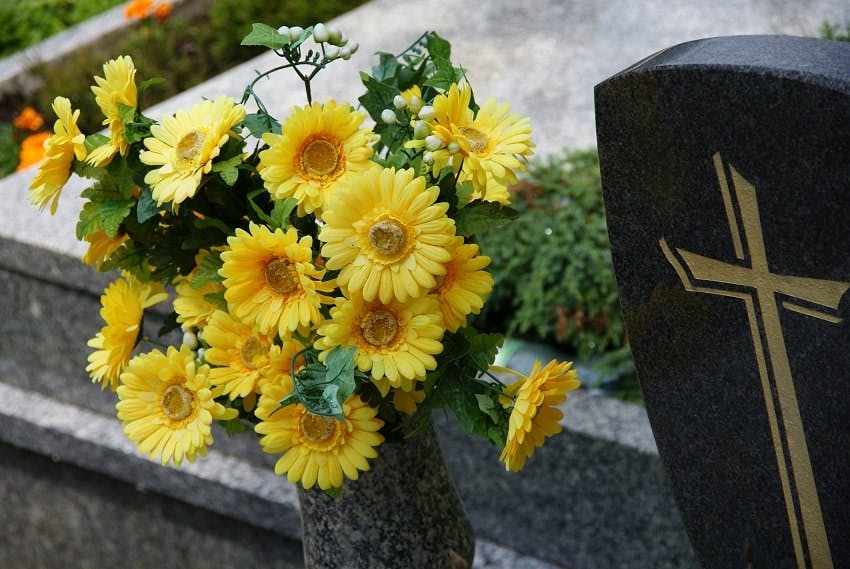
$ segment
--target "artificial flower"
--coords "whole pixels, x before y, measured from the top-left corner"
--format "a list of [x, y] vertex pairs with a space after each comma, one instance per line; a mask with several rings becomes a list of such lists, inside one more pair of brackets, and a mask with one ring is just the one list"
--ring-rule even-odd
[[300, 483], [307, 489], [317, 486], [323, 490], [342, 487], [343, 479], [357, 480], [361, 471], [369, 471], [368, 459], [377, 457], [376, 449], [383, 441], [383, 436], [377, 433], [384, 423], [377, 416], [377, 409], [369, 406], [357, 395], [352, 395], [343, 405], [343, 420], [311, 413], [302, 405], [297, 403], [280, 408], [280, 402], [288, 393], [282, 385], [268, 384], [263, 390], [256, 413], [259, 422], [254, 429], [261, 435], [260, 443], [264, 451], [270, 454], [284, 453], [275, 463], [275, 473], [279, 475], [285, 474], [291, 483]]
[[385, 304], [395, 299], [403, 302], [433, 288], [437, 277], [445, 273], [444, 264], [451, 259], [450, 246], [455, 235], [454, 221], [445, 214], [449, 204], [437, 201], [439, 187], [426, 187], [425, 178], [415, 176], [413, 170], [378, 169], [353, 177], [338, 189], [337, 199], [326, 209], [319, 239], [324, 242], [322, 252], [329, 270], [340, 270], [337, 283], [349, 294], [360, 294], [368, 301], [378, 298]]
[[147, 150], [140, 153], [140, 160], [146, 165], [159, 167], [145, 174], [145, 182], [151, 186], [153, 199], [160, 205], [167, 201], [176, 205], [195, 195], [204, 174], [208, 174], [212, 169], [214, 159], [219, 156], [222, 147], [230, 137], [238, 135], [232, 130], [245, 119], [245, 108], [227, 96], [194, 104], [189, 111], [179, 110], [173, 115], [163, 117], [161, 123], [151, 125], [151, 136], [143, 140]]
[[[451, 85], [447, 93], [439, 94], [433, 101], [434, 119], [430, 122], [432, 134], [440, 139], [442, 147], [432, 152], [434, 175], [449, 164], [469, 174], [478, 192], [484, 192], [488, 185], [488, 175], [497, 184], [506, 186], [516, 181], [516, 171], [524, 169], [524, 159], [532, 154], [531, 128], [528, 119], [516, 114], [510, 114], [510, 106], [506, 103], [499, 103], [494, 99], [487, 100], [474, 115], [470, 108], [471, 88], [465, 83], [460, 87], [456, 84]], [[453, 142], [458, 145], [457, 152], [449, 152]], [[412, 141], [411, 146], [422, 145], [422, 141]]]
[[538, 447], [542, 446], [544, 439], [562, 431], [560, 421], [564, 415], [557, 406], [565, 401], [567, 392], [576, 389], [580, 386], [575, 370], [571, 369], [572, 362], [558, 362], [554, 360], [541, 369], [541, 363], [536, 360], [529, 375], [515, 382], [506, 388], [505, 396], [513, 399], [513, 408], [510, 415], [506, 443], [499, 459], [506, 464], [506, 470], [517, 471], [522, 469], [526, 461]]
[[230, 312], [237, 318], [255, 327], [263, 334], [279, 333], [282, 338], [301, 327], [321, 321], [320, 304], [333, 302], [323, 294], [333, 290], [333, 281], [323, 281], [324, 271], [313, 266], [312, 239], [309, 235], [299, 238], [295, 228], [291, 227], [285, 232], [279, 228], [273, 232], [266, 226], [251, 222], [248, 231], [237, 229], [235, 235], [228, 238], [229, 250], [221, 254], [224, 263], [219, 272], [224, 278], [225, 296]]
[[441, 353], [443, 348], [441, 341], [444, 331], [438, 302], [435, 297], [428, 295], [404, 303], [396, 301], [386, 304], [376, 301], [368, 302], [355, 295], [352, 299], [337, 298], [329, 319], [320, 324], [317, 330], [320, 337], [315, 343], [322, 361], [335, 346], [356, 347], [355, 362], [360, 371], [369, 372], [379, 388], [385, 394], [390, 386], [409, 391], [414, 388], [414, 381], [423, 381], [427, 372], [436, 368], [435, 355]]
[[179, 350], [171, 345], [165, 354], [157, 350], [134, 357], [121, 375], [121, 384], [117, 390], [119, 401], [116, 405], [118, 418], [123, 422], [125, 435], [137, 444], [140, 452], [160, 461], [164, 465], [170, 462], [179, 466], [185, 458], [192, 463], [199, 454], [203, 455], [213, 440], [211, 428], [213, 420], [226, 420], [235, 418], [237, 412], [214, 401], [208, 378], [209, 366], [196, 364], [194, 353], [185, 344]]
[[463, 237], [457, 237], [453, 243], [451, 260], [445, 264], [446, 273], [440, 277], [437, 286], [430, 292], [439, 298], [441, 311], [443, 316], [443, 324], [448, 331], [453, 332], [465, 325], [469, 314], [478, 314], [482, 308], [486, 297], [492, 289], [494, 280], [491, 275], [483, 269], [489, 265], [490, 258], [479, 254], [479, 247], [475, 244], [464, 244]]
[[263, 139], [269, 147], [259, 154], [260, 162], [257, 168], [268, 190], [275, 199], [294, 198], [298, 201], [298, 214], [302, 215], [321, 211], [327, 203], [327, 196], [335, 184], [349, 175], [375, 167], [370, 159], [373, 153], [371, 145], [377, 138], [370, 130], [361, 127], [366, 115], [361, 112], [352, 110], [348, 105], [338, 105], [331, 100], [323, 104], [316, 103], [304, 108], [297, 107], [282, 126], [282, 134], [265, 133]]
[[186, 327], [196, 328], [205, 326], [213, 314], [219, 309], [218, 305], [210, 301], [209, 297], [223, 293], [225, 287], [219, 282], [209, 282], [198, 287], [194, 286], [191, 275], [186, 277], [178, 277], [175, 283], [175, 290], [176, 296], [173, 302], [173, 308], [177, 316], [177, 322]]
[[121, 373], [131, 356], [140, 332], [144, 310], [167, 299], [167, 295], [159, 284], [151, 283], [142, 283], [128, 273], [108, 285], [101, 297], [101, 307], [100, 315], [106, 324], [96, 336], [89, 341], [88, 345], [96, 350], [88, 356], [88, 365], [86, 369], [91, 375], [93, 382], [100, 382], [102, 388], [108, 387], [115, 390]]
[[63, 97], [55, 97], [52, 107], [57, 116], [54, 126], [54, 134], [44, 142], [45, 158], [30, 186], [29, 200], [43, 210], [49, 202], [51, 215], [55, 214], [61, 192], [70, 177], [71, 167], [75, 158], [80, 162], [86, 158], [85, 136], [81, 132], [77, 125], [80, 110], [72, 111], [70, 101]]
[[123, 56], [106, 62], [103, 66], [104, 77], [94, 76], [96, 84], [90, 88], [95, 96], [95, 101], [105, 116], [102, 124], [109, 127], [109, 141], [95, 149], [89, 155], [86, 161], [97, 167], [107, 164], [115, 154], [126, 155], [129, 145], [124, 135], [125, 125], [122, 118], [121, 105], [134, 109], [137, 107], [137, 88], [135, 82], [136, 69], [130, 56]]
[[225, 311], [219, 310], [214, 313], [203, 331], [203, 340], [209, 346], [204, 352], [205, 361], [213, 366], [210, 372], [210, 382], [214, 387], [221, 386], [220, 390], [216, 389], [216, 394], [222, 393], [228, 395], [231, 400], [239, 397], [243, 398], [254, 392], [265, 368], [269, 365], [272, 348], [279, 350], [266, 335], [257, 333], [250, 327], [236, 320]]
[[89, 243], [89, 248], [82, 258], [82, 262], [88, 265], [94, 266], [99, 270], [103, 265], [130, 237], [125, 234], [121, 234], [114, 237], [109, 237], [103, 229], [84, 236], [84, 240]]

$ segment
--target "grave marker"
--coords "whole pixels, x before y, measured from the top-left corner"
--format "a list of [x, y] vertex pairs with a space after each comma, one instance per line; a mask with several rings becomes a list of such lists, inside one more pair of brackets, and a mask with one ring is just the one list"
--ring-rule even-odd
[[850, 44], [780, 36], [743, 36], [692, 41], [660, 52], [596, 86], [597, 135], [612, 251], [628, 332], [655, 437], [694, 548], [704, 567], [833, 568], [850, 558], [850, 516], [846, 504], [850, 496], [850, 323], [850, 294], [850, 150]]

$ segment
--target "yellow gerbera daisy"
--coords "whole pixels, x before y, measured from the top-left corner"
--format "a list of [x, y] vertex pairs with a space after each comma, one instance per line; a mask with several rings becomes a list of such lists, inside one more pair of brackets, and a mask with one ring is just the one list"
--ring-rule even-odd
[[331, 100], [323, 104], [316, 103], [304, 108], [296, 107], [293, 113], [282, 126], [282, 134], [267, 133], [262, 136], [269, 148], [260, 153], [259, 171], [269, 192], [277, 199], [292, 197], [298, 200], [298, 215], [322, 211], [327, 201], [325, 196], [334, 184], [350, 174], [363, 171], [376, 166], [370, 159], [373, 153], [371, 145], [378, 138], [368, 129], [360, 128], [366, 116], [363, 112], [354, 111], [347, 105], [337, 105], [335, 101]]
[[452, 332], [465, 325], [468, 314], [478, 314], [483, 306], [485, 298], [492, 289], [494, 282], [490, 274], [483, 270], [490, 262], [490, 258], [479, 254], [479, 247], [475, 244], [464, 244], [462, 237], [457, 237], [454, 243], [452, 259], [446, 264], [446, 274], [441, 277], [437, 286], [431, 293], [439, 298], [445, 328]]
[[319, 239], [324, 242], [322, 250], [328, 270], [339, 270], [338, 283], [345, 291], [360, 294], [368, 301], [378, 298], [385, 304], [395, 299], [402, 301], [419, 296], [436, 285], [436, 277], [445, 273], [444, 264], [451, 259], [449, 247], [455, 235], [454, 221], [446, 215], [448, 203], [436, 202], [440, 188], [427, 186], [424, 178], [415, 176], [413, 170], [378, 169], [350, 178], [349, 182], [340, 186], [335, 201], [327, 207]]
[[203, 339], [210, 346], [205, 351], [205, 361], [213, 366], [210, 372], [210, 383], [214, 386], [221, 386], [221, 392], [228, 395], [231, 400], [240, 397], [245, 397], [254, 392], [263, 370], [270, 364], [270, 353], [273, 347], [272, 341], [265, 335], [257, 333], [250, 327], [236, 320], [226, 312], [217, 310], [203, 331]]
[[[433, 168], [435, 174], [449, 163], [456, 169], [463, 163], [463, 170], [470, 174], [477, 189], [483, 192], [487, 188], [489, 175], [498, 184], [506, 186], [517, 181], [515, 172], [525, 168], [524, 158], [531, 155], [535, 145], [531, 140], [531, 127], [528, 119], [516, 114], [510, 114], [510, 106], [506, 103], [499, 103], [494, 99], [487, 100], [479, 109], [475, 117], [469, 108], [471, 89], [467, 83], [459, 87], [453, 83], [448, 92], [435, 97], [433, 104], [435, 116], [431, 124], [432, 134], [438, 136], [444, 144], [443, 148], [433, 152], [434, 161]], [[461, 150], [453, 154], [449, 153], [448, 145], [455, 141]]]
[[76, 110], [72, 112], [70, 100], [63, 97], [55, 97], [52, 107], [57, 117], [54, 126], [54, 134], [45, 141], [45, 158], [30, 186], [29, 200], [42, 210], [49, 202], [51, 215], [55, 214], [61, 192], [69, 178], [74, 157], [79, 161], [85, 160], [87, 153], [85, 146], [85, 137], [77, 126], [77, 122], [80, 111]]
[[208, 380], [209, 366], [196, 366], [194, 353], [185, 345], [179, 350], [171, 345], [165, 354], [157, 350], [135, 357], [121, 376], [121, 384], [117, 390], [119, 401], [116, 405], [118, 418], [123, 422], [125, 434], [138, 445], [138, 450], [154, 459], [158, 457], [163, 465], [169, 462], [179, 466], [184, 458], [192, 462], [197, 456], [205, 454], [207, 446], [213, 443], [211, 428], [212, 420], [226, 420], [234, 418], [238, 413], [214, 401]]
[[320, 303], [332, 303], [330, 299], [322, 294], [333, 289], [333, 282], [322, 282], [325, 271], [317, 269], [312, 262], [312, 238], [308, 235], [299, 240], [296, 229], [291, 227], [285, 232], [279, 228], [273, 232], [267, 227], [251, 222], [248, 232], [238, 228], [235, 235], [228, 238], [230, 249], [222, 254], [223, 265], [219, 272], [224, 277], [225, 295], [231, 314], [246, 323], [254, 326], [263, 334], [271, 335], [277, 331], [283, 339], [290, 332], [321, 320]]
[[160, 285], [153, 283], [144, 284], [128, 273], [109, 284], [101, 298], [102, 307], [100, 313], [106, 324], [96, 336], [89, 341], [87, 345], [97, 350], [88, 356], [88, 364], [86, 369], [94, 382], [101, 382], [101, 387], [115, 390], [120, 375], [129, 360], [138, 338], [145, 309], [165, 300], [167, 296]]
[[333, 348], [339, 345], [345, 347], [356, 346], [355, 363], [362, 372], [369, 372], [385, 396], [390, 386], [409, 391], [413, 390], [415, 381], [423, 381], [428, 370], [434, 370], [437, 364], [434, 355], [441, 353], [443, 348], [441, 341], [444, 331], [438, 302], [435, 297], [429, 295], [403, 303], [396, 301], [386, 304], [377, 301], [367, 302], [356, 296], [351, 299], [337, 298], [336, 305], [330, 310], [330, 318], [318, 326], [317, 331], [320, 337], [315, 343], [322, 361]]
[[89, 243], [89, 247], [82, 259], [82, 262], [88, 265], [94, 266], [99, 270], [105, 262], [109, 260], [110, 256], [122, 246], [129, 238], [126, 234], [122, 235], [118, 235], [114, 238], [110, 238], [102, 229], [96, 232], [85, 236], [84, 240]]
[[261, 422], [254, 429], [261, 435], [260, 444], [265, 452], [271, 454], [284, 453], [276, 462], [275, 473], [279, 475], [285, 474], [291, 483], [301, 483], [307, 490], [317, 484], [323, 490], [342, 487], [343, 477], [357, 481], [360, 471], [369, 471], [368, 460], [377, 456], [376, 448], [384, 441], [383, 436], [378, 433], [384, 422], [377, 416], [377, 409], [369, 406], [357, 395], [351, 396], [343, 405], [343, 420], [313, 414], [300, 404], [291, 404], [279, 410], [279, 401], [288, 394], [283, 386], [271, 384], [264, 387], [256, 413]]
[[212, 316], [220, 308], [204, 297], [209, 294], [214, 294], [224, 291], [224, 286], [219, 283], [211, 282], [197, 288], [192, 285], [191, 274], [187, 277], [178, 277], [175, 286], [176, 297], [173, 302], [173, 308], [177, 315], [177, 322], [189, 327], [198, 328], [204, 327]]
[[90, 87], [95, 96], [95, 101], [105, 116], [102, 124], [109, 127], [110, 135], [110, 141], [92, 151], [88, 158], [88, 162], [98, 167], [102, 166], [109, 162], [116, 153], [125, 156], [130, 145], [124, 136], [124, 126], [119, 109], [119, 103], [135, 109], [137, 105], [137, 88], [135, 82], [136, 69], [130, 56], [122, 56], [107, 62], [103, 66], [104, 77], [93, 77], [97, 85]]
[[506, 444], [500, 457], [501, 461], [505, 462], [506, 470], [517, 471], [522, 469], [526, 461], [534, 452], [536, 448], [542, 446], [544, 439], [558, 433], [562, 430], [560, 423], [563, 414], [557, 406], [565, 401], [567, 392], [576, 389], [580, 386], [575, 370], [571, 370], [572, 362], [558, 362], [554, 359], [541, 369], [540, 361], [535, 361], [532, 371], [527, 378], [523, 378], [506, 388], [505, 395], [514, 398]]
[[231, 132], [245, 117], [245, 108], [229, 97], [220, 97], [215, 100], [206, 100], [193, 106], [189, 111], [179, 110], [175, 115], [163, 117], [162, 122], [151, 126], [151, 136], [143, 140], [147, 150], [140, 153], [140, 159], [144, 164], [160, 167], [145, 174], [145, 182], [152, 187], [152, 194], [158, 205], [168, 201], [178, 204], [194, 195], [200, 185], [202, 176], [211, 171], [213, 162], [230, 136], [236, 134]]

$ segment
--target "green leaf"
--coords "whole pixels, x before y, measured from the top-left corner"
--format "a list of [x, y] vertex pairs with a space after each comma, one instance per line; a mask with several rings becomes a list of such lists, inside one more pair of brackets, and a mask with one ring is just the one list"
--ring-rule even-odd
[[281, 134], [281, 124], [273, 117], [267, 113], [261, 111], [256, 113], [248, 114], [242, 123], [250, 132], [252, 136], [261, 139], [263, 134], [268, 133]]
[[160, 210], [152, 196], [152, 190], [148, 187], [143, 187], [136, 207], [137, 219], [140, 224], [157, 215]]
[[253, 23], [251, 32], [242, 39], [240, 45], [247, 46], [263, 46], [275, 50], [283, 48], [291, 43], [289, 36], [285, 36], [281, 34], [274, 28], [268, 25], [260, 23]]
[[126, 125], [135, 122], [135, 117], [136, 111], [135, 107], [130, 106], [119, 102], [117, 105], [118, 113], [122, 123]]
[[206, 251], [201, 256], [200, 262], [198, 264], [198, 271], [192, 279], [191, 287], [195, 289], [199, 289], [208, 284], [213, 283], [221, 283], [225, 279], [218, 273], [223, 265], [223, 261], [221, 258], [221, 253], [217, 251]]
[[138, 90], [138, 95], [140, 95], [151, 86], [165, 82], [165, 78], [161, 77], [154, 77], [145, 80], [139, 85]]
[[298, 200], [295, 198], [286, 198], [282, 200], [276, 200], [270, 217], [270, 224], [272, 229], [285, 228], [288, 224], [288, 217], [298, 204]]
[[449, 42], [441, 37], [436, 32], [430, 32], [427, 43], [427, 48], [430, 55], [434, 58], [442, 58], [446, 60], [451, 60], [451, 46]]
[[109, 137], [101, 134], [92, 134], [85, 137], [85, 145], [87, 153], [91, 154], [90, 153], [97, 148], [106, 144], [110, 141]]
[[318, 362], [312, 362], [297, 372], [294, 379], [295, 391], [300, 402], [312, 413], [325, 416], [332, 416], [342, 421], [343, 415], [342, 405], [356, 389], [354, 355], [356, 348], [344, 348], [337, 346], [328, 355], [324, 365]]
[[226, 300], [224, 296], [224, 291], [219, 291], [221, 292], [209, 293], [203, 295], [204, 300], [222, 310], [227, 311], [228, 309], [228, 305]]
[[251, 430], [251, 428], [244, 423], [241, 419], [237, 417], [229, 420], [222, 420], [218, 421], [224, 428], [228, 436], [232, 436], [238, 434]]
[[467, 180], [458, 184], [456, 189], [457, 201], [458, 199], [457, 207], [462, 208], [471, 202], [474, 194], [474, 185], [471, 180]]
[[225, 170], [221, 171], [220, 170], [219, 174], [221, 178], [227, 186], [231, 187], [235, 184], [238, 179], [239, 171], [235, 168]]
[[121, 223], [131, 211], [135, 201], [131, 200], [105, 200], [103, 201], [90, 201], [85, 204], [81, 212], [79, 221], [76, 227], [77, 239], [82, 240], [87, 235], [103, 230], [109, 238], [114, 238], [118, 233]]
[[458, 210], [455, 219], [457, 233], [466, 237], [481, 233], [493, 228], [507, 224], [517, 216], [517, 211], [495, 202], [487, 202], [480, 200], [475, 200], [463, 208]]

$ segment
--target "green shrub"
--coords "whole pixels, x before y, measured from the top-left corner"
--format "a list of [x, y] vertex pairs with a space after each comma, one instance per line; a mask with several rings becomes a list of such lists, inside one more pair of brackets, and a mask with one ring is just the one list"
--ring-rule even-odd
[[842, 33], [840, 25], [836, 23], [824, 22], [819, 30], [820, 37], [823, 39], [842, 41], [850, 41], [850, 23], [845, 23], [843, 33]]
[[529, 341], [545, 343], [576, 354], [581, 359], [600, 359], [602, 376], [633, 378], [633, 366], [627, 345], [614, 276], [602, 200], [598, 159], [595, 149], [551, 156], [544, 160], [533, 160], [519, 183], [512, 188], [512, 205], [520, 214], [512, 223], [484, 234], [479, 239], [482, 251], [493, 259], [489, 268], [495, 280], [494, 290], [477, 323], [490, 331], [500, 331]]
[[90, 17], [122, 3], [124, 0], [8, 0], [0, 3], [0, 57], [6, 56], [43, 40], [65, 29]]

